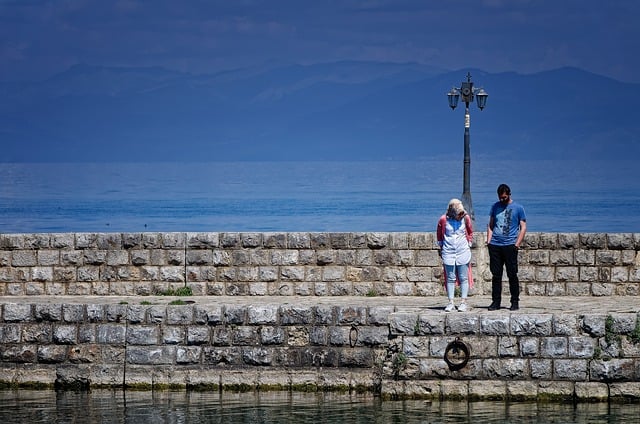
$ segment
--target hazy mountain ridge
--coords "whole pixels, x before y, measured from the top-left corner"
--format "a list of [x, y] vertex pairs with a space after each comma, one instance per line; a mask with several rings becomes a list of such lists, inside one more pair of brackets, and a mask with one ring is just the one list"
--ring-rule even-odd
[[[409, 159], [463, 155], [464, 105], [451, 112], [445, 95], [452, 86], [459, 87], [469, 69], [448, 72], [419, 65], [358, 62], [339, 62], [306, 66], [296, 65], [260, 70], [237, 70], [208, 75], [195, 75], [154, 68], [115, 68], [78, 65], [43, 82], [0, 84], [0, 135], [3, 147], [2, 161], [105, 161], [310, 160]], [[510, 73], [493, 74], [471, 69], [473, 81], [490, 93], [484, 112], [471, 105], [471, 155], [528, 158], [627, 158], [640, 153], [638, 121], [632, 118], [632, 105], [620, 101], [640, 94], [640, 85], [623, 83], [573, 68], [565, 68], [529, 75]]]

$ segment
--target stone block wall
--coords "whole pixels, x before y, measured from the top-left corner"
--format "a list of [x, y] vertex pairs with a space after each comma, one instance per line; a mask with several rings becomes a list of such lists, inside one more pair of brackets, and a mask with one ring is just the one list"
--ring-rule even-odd
[[[186, 286], [196, 295], [246, 295], [321, 296], [361, 295], [433, 296], [442, 294], [442, 269], [436, 246], [435, 233], [123, 233], [66, 233], [62, 234], [0, 234], [0, 295], [151, 295]], [[616, 234], [528, 233], [520, 258], [520, 275], [523, 293], [532, 296], [571, 296], [640, 295], [640, 234]], [[484, 233], [476, 233], [473, 255], [476, 282], [475, 293], [489, 294], [491, 277]]]
[[[196, 388], [211, 390], [328, 390], [376, 392], [388, 398], [555, 399], [607, 400], [611, 398], [640, 400], [640, 321], [637, 313], [594, 314], [501, 314], [482, 312], [447, 314], [437, 311], [395, 312], [393, 306], [292, 304], [284, 302], [256, 305], [207, 303], [182, 305], [152, 304], [0, 303], [0, 387], [47, 386], [71, 387]], [[451, 369], [443, 358], [449, 345], [457, 339], [468, 347], [468, 361], [459, 369]]]
[[253, 305], [239, 304], [166, 305], [119, 304], [71, 304], [49, 303], [31, 304], [5, 303], [1, 305], [0, 336], [0, 386], [42, 385], [81, 388], [111, 386], [147, 388], [177, 387], [238, 390], [348, 390], [375, 391], [380, 380], [378, 367], [384, 359], [389, 336], [388, 317], [394, 307], [344, 307], [323, 305], [301, 306], [286, 304]]
[[523, 290], [527, 295], [570, 296], [594, 296], [625, 295], [636, 296], [640, 295], [640, 234], [570, 233], [532, 233], [525, 237], [525, 249], [521, 252], [519, 277], [524, 284]]
[[[151, 295], [186, 286], [196, 295], [231, 295], [330, 296], [351, 295], [442, 296], [442, 266], [438, 255], [434, 233], [93, 233], [61, 234], [0, 234], [0, 295]], [[520, 276], [523, 294], [534, 296], [602, 296], [611, 295], [640, 296], [640, 234], [568, 233], [528, 233], [520, 257]], [[476, 233], [473, 251], [477, 295], [490, 293], [491, 279], [484, 233]]]
[[[446, 398], [495, 399], [608, 399], [640, 399], [640, 317], [637, 313], [585, 314], [579, 313], [494, 314], [488, 313], [440, 314], [424, 313], [395, 313], [390, 316], [390, 343], [396, 344], [396, 359], [388, 365], [395, 370], [396, 379], [388, 379], [382, 387], [387, 396], [422, 397], [429, 394]], [[459, 369], [451, 368], [444, 359], [448, 346], [455, 341], [463, 342], [468, 349], [467, 363]]]

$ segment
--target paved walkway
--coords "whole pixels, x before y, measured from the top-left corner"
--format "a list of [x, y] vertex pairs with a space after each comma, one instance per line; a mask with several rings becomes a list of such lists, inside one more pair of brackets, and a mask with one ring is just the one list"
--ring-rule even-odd
[[[444, 313], [447, 300], [443, 297], [391, 296], [366, 297], [360, 296], [196, 296], [182, 297], [158, 296], [0, 296], [0, 304], [14, 303], [29, 304], [51, 303], [62, 304], [139, 304], [148, 302], [153, 305], [166, 305], [173, 300], [181, 299], [187, 302], [202, 305], [297, 305], [301, 306], [328, 305], [345, 307], [350, 306], [393, 306], [396, 312]], [[491, 296], [476, 296], [469, 297], [468, 303], [471, 307], [467, 313], [510, 314], [570, 313], [591, 314], [626, 313], [640, 313], [640, 297], [636, 296], [575, 297], [563, 296], [551, 297], [537, 296], [521, 296], [520, 311], [512, 312], [508, 309], [510, 304], [508, 298], [503, 299], [502, 309], [498, 311], [488, 311], [488, 306], [491, 302]], [[456, 305], [460, 302], [456, 297]]]

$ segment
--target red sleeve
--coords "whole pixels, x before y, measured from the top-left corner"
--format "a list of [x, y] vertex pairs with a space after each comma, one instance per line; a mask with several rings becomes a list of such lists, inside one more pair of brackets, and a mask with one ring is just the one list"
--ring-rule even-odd
[[466, 235], [468, 241], [472, 243], [473, 237], [473, 227], [471, 219], [469, 215], [465, 215], [465, 219]]
[[437, 241], [441, 243], [444, 239], [444, 235], [446, 223], [446, 216], [442, 215], [438, 221], [437, 228]]

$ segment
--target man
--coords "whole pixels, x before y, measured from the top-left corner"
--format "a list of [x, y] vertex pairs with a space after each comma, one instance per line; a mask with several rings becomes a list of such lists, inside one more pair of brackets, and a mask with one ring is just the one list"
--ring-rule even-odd
[[526, 215], [523, 207], [511, 199], [511, 191], [508, 185], [502, 183], [497, 189], [499, 201], [494, 204], [491, 209], [487, 233], [487, 243], [489, 251], [490, 269], [492, 276], [492, 302], [488, 309], [492, 312], [501, 308], [503, 266], [506, 268], [511, 298], [511, 305], [510, 310], [514, 311], [519, 309], [519, 298], [520, 288], [518, 276], [518, 251], [526, 233]]

